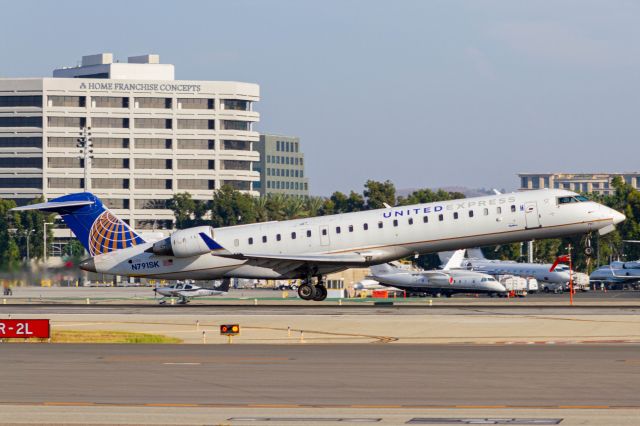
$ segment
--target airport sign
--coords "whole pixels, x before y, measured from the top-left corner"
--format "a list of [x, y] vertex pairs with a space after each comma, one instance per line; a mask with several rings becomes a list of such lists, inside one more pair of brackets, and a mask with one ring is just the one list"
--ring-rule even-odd
[[48, 319], [0, 319], [0, 338], [41, 338], [43, 339], [50, 338], [50, 323]]

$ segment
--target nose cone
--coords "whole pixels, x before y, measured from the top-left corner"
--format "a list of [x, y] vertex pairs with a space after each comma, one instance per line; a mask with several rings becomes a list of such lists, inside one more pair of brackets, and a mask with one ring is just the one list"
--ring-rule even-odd
[[79, 265], [79, 268], [85, 271], [92, 272], [97, 272], [94, 258], [84, 259]]
[[617, 225], [619, 223], [620, 223], [626, 219], [626, 216], [623, 214], [615, 210], [611, 209], [613, 217], [613, 223]]

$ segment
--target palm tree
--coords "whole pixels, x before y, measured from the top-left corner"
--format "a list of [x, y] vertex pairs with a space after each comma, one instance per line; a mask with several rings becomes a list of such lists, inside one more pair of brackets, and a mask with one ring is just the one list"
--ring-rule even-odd
[[261, 196], [254, 199], [254, 205], [256, 217], [256, 222], [264, 222], [270, 220], [268, 206], [268, 200], [266, 196]]
[[318, 216], [325, 200], [321, 197], [307, 197], [305, 200], [305, 205], [306, 215], [310, 217]]
[[304, 200], [299, 197], [291, 196], [285, 198], [284, 213], [287, 219], [292, 219], [299, 218], [304, 216]]

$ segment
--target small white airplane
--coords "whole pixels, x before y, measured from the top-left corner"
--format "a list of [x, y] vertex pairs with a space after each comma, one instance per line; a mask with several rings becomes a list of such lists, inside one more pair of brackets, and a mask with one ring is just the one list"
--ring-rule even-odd
[[376, 265], [371, 267], [371, 275], [367, 277], [376, 281], [385, 286], [390, 286], [406, 291], [411, 294], [426, 294], [438, 297], [442, 295], [449, 297], [456, 293], [487, 294], [494, 296], [505, 296], [507, 292], [506, 288], [492, 276], [486, 274], [459, 269], [451, 269], [459, 264], [464, 254], [464, 250], [457, 250], [442, 270], [420, 271], [413, 271], [395, 267], [391, 264]]
[[602, 234], [610, 232], [626, 217], [621, 213], [566, 190], [549, 189], [494, 195], [449, 201], [387, 208], [335, 215], [217, 228], [202, 226], [176, 231], [169, 237], [156, 242], [148, 241], [108, 210], [95, 195], [88, 192], [69, 194], [44, 203], [18, 207], [12, 210], [19, 211], [36, 209], [58, 213], [92, 256], [79, 265], [86, 271], [117, 275], [173, 280], [178, 279], [210, 280], [234, 277], [256, 279], [303, 279], [297, 291], [301, 299], [318, 301], [326, 299], [325, 275], [353, 267], [366, 267], [420, 254], [537, 239], [563, 237], [598, 231]]
[[163, 296], [158, 303], [162, 304], [166, 303], [166, 298], [178, 298], [178, 304], [188, 304], [191, 298], [223, 295], [228, 293], [230, 285], [230, 279], [224, 279], [220, 285], [212, 289], [200, 287], [192, 283], [176, 282], [170, 286], [153, 288], [155, 293]]

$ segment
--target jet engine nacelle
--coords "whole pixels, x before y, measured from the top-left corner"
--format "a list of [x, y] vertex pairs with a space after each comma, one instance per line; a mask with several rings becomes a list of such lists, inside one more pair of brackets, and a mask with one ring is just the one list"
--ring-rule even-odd
[[203, 233], [208, 237], [213, 240], [213, 228], [209, 226], [202, 226], [176, 231], [170, 236], [153, 244], [151, 251], [157, 255], [162, 255], [180, 257], [187, 257], [196, 256], [208, 253], [211, 251], [200, 234]]

